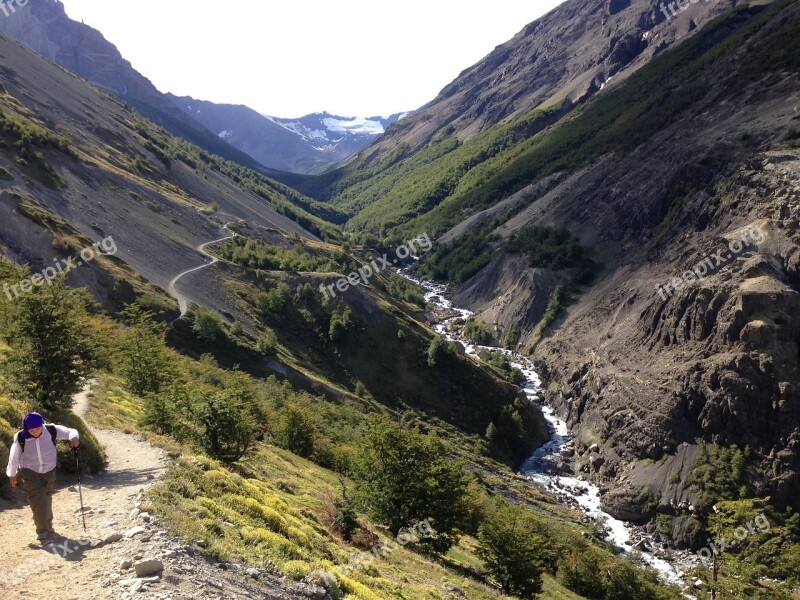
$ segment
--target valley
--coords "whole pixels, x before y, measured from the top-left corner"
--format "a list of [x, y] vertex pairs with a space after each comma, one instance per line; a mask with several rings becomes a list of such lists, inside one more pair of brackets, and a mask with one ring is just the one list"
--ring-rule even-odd
[[[5, 459], [24, 415], [33, 409], [81, 431], [83, 469], [117, 520], [135, 505], [164, 546], [130, 541], [90, 554], [76, 576], [81, 590], [109, 589], [110, 597], [194, 598], [204, 594], [184, 580], [192, 560], [206, 582], [225, 572], [222, 595], [329, 600], [440, 599], [647, 600], [741, 598], [800, 599], [800, 83], [800, 3], [794, 0], [696, 2], [670, 10], [654, 0], [569, 0], [522, 28], [416, 110], [383, 117], [344, 117], [322, 112], [295, 118], [268, 117], [240, 104], [217, 104], [157, 90], [100, 32], [68, 18], [60, 0], [33, 0], [0, 19], [0, 288], [0, 312], [0, 459]], [[157, 480], [134, 499], [105, 491], [119, 475], [122, 440], [158, 459]], [[119, 561], [164, 552], [167, 565], [185, 570], [135, 578]], [[17, 557], [5, 553], [0, 564], [14, 594], [34, 590]], [[25, 497], [0, 475], [0, 509], [19, 525]], [[53, 268], [108, 240], [115, 246], [57, 276]], [[66, 514], [58, 523], [76, 540], [77, 522]], [[59, 478], [75, 470], [64, 449]]]

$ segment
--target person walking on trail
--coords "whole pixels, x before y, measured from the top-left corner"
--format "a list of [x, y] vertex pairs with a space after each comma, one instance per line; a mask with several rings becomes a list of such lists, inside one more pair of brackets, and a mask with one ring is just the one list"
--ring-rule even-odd
[[25, 416], [22, 430], [15, 434], [11, 448], [6, 473], [13, 488], [17, 486], [19, 478], [28, 497], [32, 511], [38, 540], [43, 541], [57, 537], [53, 528], [52, 498], [56, 477], [57, 454], [56, 445], [57, 440], [69, 440], [73, 449], [78, 447], [80, 443], [78, 431], [59, 425], [45, 424], [43, 417], [38, 413], [33, 412]]

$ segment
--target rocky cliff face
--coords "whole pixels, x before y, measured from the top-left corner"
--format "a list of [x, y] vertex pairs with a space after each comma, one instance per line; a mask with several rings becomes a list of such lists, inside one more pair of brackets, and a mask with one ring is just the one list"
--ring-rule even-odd
[[683, 39], [695, 29], [735, 5], [735, 0], [692, 3], [683, 11], [663, 13], [657, 0], [590, 0], [566, 2], [546, 15], [528, 25], [511, 40], [499, 46], [482, 61], [464, 71], [423, 109], [390, 128], [386, 137], [363, 155], [377, 157], [391, 151], [400, 144], [407, 144], [412, 151], [429, 142], [437, 132], [452, 126], [464, 140], [503, 120], [518, 117], [537, 107], [563, 103], [572, 106], [591, 96], [604, 86], [621, 82], [656, 55]]
[[[799, 241], [797, 214], [800, 209], [800, 154], [795, 151], [764, 153], [759, 162], [740, 169], [730, 180], [734, 196], [719, 195], [717, 203], [733, 196], [734, 212], [715, 217], [719, 205], [715, 202], [693, 216], [697, 222], [709, 221], [701, 231], [687, 231], [676, 244], [663, 244], [642, 263], [624, 265], [571, 309], [564, 323], [537, 353], [540, 366], [548, 374], [547, 396], [569, 420], [584, 447], [597, 442], [605, 459], [599, 466], [585, 463], [584, 470], [616, 490], [606, 498], [608, 509], [622, 517], [640, 519], [648, 516], [641, 498], [649, 492], [663, 509], [696, 498], [684, 484], [699, 441], [752, 448], [764, 477], [756, 478], [757, 493], [796, 507], [800, 482], [800, 399], [800, 330], [797, 261]], [[705, 265], [709, 271], [700, 279], [696, 275]]]
[[4, 19], [0, 19], [0, 30], [16, 38], [41, 55], [103, 88], [122, 96], [129, 96], [147, 101], [151, 104], [165, 106], [162, 95], [149, 80], [134, 70], [130, 63], [124, 59], [114, 45], [107, 41], [99, 31], [71, 20], [66, 14], [63, 4], [58, 0], [33, 0], [24, 7], [18, 7], [15, 13]]
[[[800, 276], [800, 152], [797, 142], [800, 119], [800, 81], [796, 65], [778, 74], [735, 75], [722, 64], [707, 62], [702, 76], [712, 93], [699, 108], [627, 153], [609, 153], [585, 167], [560, 176], [554, 185], [493, 231], [503, 238], [529, 224], [566, 227], [595, 250], [602, 269], [593, 285], [586, 287], [537, 348], [535, 358], [545, 378], [545, 394], [577, 434], [577, 467], [610, 489], [604, 500], [609, 511], [622, 518], [640, 520], [652, 517], [655, 509], [688, 517], [699, 492], [688, 481], [700, 442], [753, 449], [755, 493], [798, 508], [800, 495]], [[514, 275], [502, 275], [512, 257], [502, 255], [459, 289], [458, 298], [500, 326], [519, 325], [523, 344], [532, 341], [544, 297], [556, 284], [555, 274], [544, 272], [534, 278], [521, 265]], [[737, 50], [739, 59], [798, 14], [798, 5], [789, 3], [783, 13]], [[685, 530], [674, 534], [686, 543]], [[597, 453], [586, 450], [597, 443]]]

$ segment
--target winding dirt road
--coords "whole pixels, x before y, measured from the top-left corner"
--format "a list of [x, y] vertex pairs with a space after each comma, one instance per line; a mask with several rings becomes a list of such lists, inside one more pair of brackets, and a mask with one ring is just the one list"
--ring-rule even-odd
[[[210, 245], [222, 242], [231, 239], [236, 236], [235, 232], [231, 232], [229, 236], [203, 243], [196, 248], [198, 252], [211, 259], [211, 261], [198, 266], [184, 271], [175, 276], [168, 285], [168, 293], [178, 301], [181, 317], [185, 315], [188, 309], [188, 300], [186, 296], [178, 292], [176, 285], [179, 280], [186, 275], [209, 267], [218, 262], [220, 259], [207, 252], [205, 248]], [[230, 223], [226, 223], [223, 227], [226, 231], [230, 231], [228, 227]]]

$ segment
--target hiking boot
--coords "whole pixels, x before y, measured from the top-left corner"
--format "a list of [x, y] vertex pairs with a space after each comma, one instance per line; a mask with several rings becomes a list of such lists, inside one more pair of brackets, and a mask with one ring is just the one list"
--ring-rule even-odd
[[40, 542], [49, 541], [54, 539], [58, 537], [54, 530], [50, 529], [50, 530], [43, 532], [37, 533], [37, 538]]

